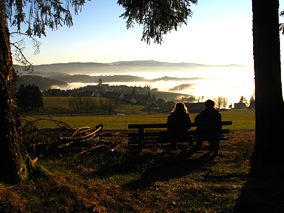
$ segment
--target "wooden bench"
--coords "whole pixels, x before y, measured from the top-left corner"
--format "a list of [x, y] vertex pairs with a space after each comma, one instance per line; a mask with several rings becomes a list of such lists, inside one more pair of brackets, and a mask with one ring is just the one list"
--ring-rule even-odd
[[[171, 142], [167, 139], [167, 124], [165, 123], [158, 123], [156, 124], [130, 124], [128, 125], [128, 129], [134, 131], [129, 132], [128, 135], [128, 145], [134, 145], [138, 146], [141, 151], [143, 147], [149, 144], [166, 144]], [[189, 135], [189, 139], [187, 142], [191, 144], [198, 139], [196, 135], [196, 124], [192, 122], [191, 127], [188, 131]], [[223, 129], [223, 126], [232, 125], [232, 121], [222, 121], [222, 130], [220, 135], [219, 140], [228, 140], [228, 136], [226, 135], [231, 131], [228, 129]], [[206, 141], [206, 137], [205, 140], [203, 137], [203, 141]]]

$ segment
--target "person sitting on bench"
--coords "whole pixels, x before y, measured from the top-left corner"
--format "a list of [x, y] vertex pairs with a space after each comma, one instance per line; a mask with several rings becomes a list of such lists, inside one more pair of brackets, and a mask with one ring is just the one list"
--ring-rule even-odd
[[205, 101], [205, 110], [201, 111], [195, 118], [195, 122], [197, 126], [196, 132], [197, 138], [197, 142], [196, 146], [197, 150], [202, 148], [203, 141], [206, 140], [209, 142], [209, 149], [210, 153], [213, 152], [217, 153], [219, 149], [219, 139], [221, 132], [222, 127], [221, 122], [221, 114], [214, 108], [215, 104], [212, 100], [209, 99]]
[[168, 114], [167, 125], [167, 131], [169, 139], [172, 145], [173, 150], [174, 149], [176, 148], [176, 144], [177, 142], [188, 141], [188, 130], [191, 126], [191, 119], [188, 112], [187, 108], [184, 103], [178, 102], [180, 103], [176, 103], [173, 109], [169, 115]]

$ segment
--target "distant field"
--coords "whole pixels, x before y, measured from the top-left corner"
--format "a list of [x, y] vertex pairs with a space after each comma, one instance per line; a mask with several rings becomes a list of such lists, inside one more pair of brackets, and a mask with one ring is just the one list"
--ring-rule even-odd
[[53, 112], [58, 112], [63, 111], [68, 112], [70, 111], [69, 106], [69, 101], [72, 99], [69, 97], [43, 97], [44, 106], [44, 110], [46, 111]]
[[[39, 115], [28, 115], [23, 118], [30, 120], [33, 120], [41, 118], [51, 118], [55, 120], [61, 121], [66, 123], [72, 127], [75, 128], [86, 126], [94, 127], [99, 124], [103, 124], [105, 129], [127, 129], [127, 125], [130, 123], [162, 123], [166, 122], [167, 114], [149, 114], [142, 113], [138, 114], [131, 114], [127, 115], [123, 114], [119, 115], [95, 115], [91, 114], [79, 115], [75, 115], [71, 116], [70, 114], [65, 115], [61, 115], [51, 114], [49, 116]], [[238, 110], [229, 110], [221, 112], [223, 120], [229, 120], [233, 121], [233, 125], [227, 128], [238, 130], [255, 130], [255, 125], [254, 110], [242, 109]], [[42, 121], [38, 124], [40, 128], [52, 128], [57, 126], [53, 122], [47, 121]], [[192, 121], [197, 114], [191, 114]]]
[[[73, 111], [70, 107], [70, 103], [75, 98], [73, 97], [43, 97], [44, 106], [43, 111], [43, 113], [60, 114], [69, 114]], [[135, 114], [141, 112], [143, 106], [138, 105], [126, 104], [114, 104], [114, 111], [122, 113], [126, 113]], [[114, 103], [114, 102], [109, 99], [101, 97], [80, 97], [82, 101], [87, 102], [90, 104], [100, 104], [104, 103], [108, 101]]]

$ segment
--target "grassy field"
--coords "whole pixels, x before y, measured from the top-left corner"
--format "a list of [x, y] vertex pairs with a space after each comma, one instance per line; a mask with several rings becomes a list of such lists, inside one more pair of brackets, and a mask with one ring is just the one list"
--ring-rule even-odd
[[38, 164], [47, 169], [52, 175], [50, 179], [36, 179], [32, 181], [11, 186], [0, 183], [0, 212], [26, 212], [30, 213], [47, 212], [109, 212], [137, 212], [141, 213], [154, 212], [233, 212], [242, 188], [246, 182], [246, 176], [249, 171], [249, 158], [252, 151], [254, 136], [254, 131], [243, 131], [234, 130], [230, 136], [230, 140], [222, 143], [219, 155], [213, 161], [208, 159], [206, 149], [192, 154], [189, 147], [179, 147], [176, 151], [166, 147], [159, 147], [145, 148], [141, 154], [128, 150], [127, 145], [123, 143], [115, 152], [100, 149], [83, 155], [57, 158], [40, 158]]
[[[127, 125], [130, 123], [165, 123], [167, 119], [167, 114], [145, 113], [139, 113], [135, 114], [131, 114], [109, 115], [95, 115], [91, 114], [79, 115], [72, 115], [68, 114], [64, 115], [52, 114], [48, 116], [42, 115], [27, 115], [22, 118], [29, 120], [33, 120], [41, 118], [52, 119], [64, 122], [74, 128], [86, 126], [94, 127], [99, 124], [103, 124], [105, 129], [127, 129]], [[233, 121], [233, 125], [228, 128], [238, 130], [254, 130], [255, 126], [254, 110], [242, 109], [236, 110], [232, 109], [232, 110], [221, 111], [223, 121], [224, 120], [229, 120]], [[51, 128], [56, 127], [54, 123], [47, 120], [48, 121], [42, 121], [38, 123], [40, 128]], [[197, 114], [191, 114], [192, 121]]]
[[[229, 141], [221, 141], [219, 155], [213, 160], [208, 157], [206, 146], [204, 150], [192, 153], [190, 145], [178, 145], [177, 151], [165, 146], [145, 147], [141, 153], [137, 153], [128, 147], [126, 138], [121, 138], [114, 134], [107, 140], [112, 141], [120, 140], [120, 146], [115, 151], [103, 147], [80, 154], [68, 156], [62, 155], [54, 155], [39, 157], [38, 164], [48, 170], [51, 174], [50, 179], [37, 178], [28, 182], [10, 186], [0, 182], [0, 212], [22, 212], [27, 213], [50, 212], [83, 212], [104, 212], [108, 213], [125, 212], [151, 213], [158, 212], [233, 212], [244, 186], [248, 187], [246, 182], [250, 167], [250, 158], [254, 144], [254, 110], [229, 110], [221, 112], [224, 120], [233, 120], [233, 125], [229, 127], [232, 131], [229, 136]], [[166, 122], [167, 114], [151, 114], [139, 113], [130, 115], [59, 115], [53, 114], [52, 116], [32, 115], [24, 116], [25, 119], [32, 120], [46, 118], [64, 122], [73, 127], [89, 126], [93, 127], [102, 123], [105, 129], [126, 129], [128, 123], [160, 123]], [[43, 128], [55, 127], [53, 122], [42, 121], [38, 125]], [[272, 201], [260, 200], [249, 197], [252, 202], [265, 204]], [[191, 118], [195, 118], [195, 114], [191, 114]], [[260, 186], [253, 186], [253, 190]], [[265, 192], [270, 192], [268, 187]]]

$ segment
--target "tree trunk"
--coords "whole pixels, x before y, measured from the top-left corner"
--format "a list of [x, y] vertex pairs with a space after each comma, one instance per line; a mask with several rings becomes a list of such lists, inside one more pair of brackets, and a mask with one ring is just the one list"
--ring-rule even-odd
[[278, 165], [283, 163], [282, 150], [279, 146], [282, 146], [284, 133], [283, 125], [284, 113], [284, 109], [282, 93], [281, 76], [280, 51], [279, 26], [279, 14], [278, 12], [279, 4], [278, 0], [252, 0], [253, 18], [253, 45], [254, 59], [255, 81], [255, 104], [256, 132], [255, 147], [253, 157], [253, 166], [259, 171], [269, 169], [279, 169]]
[[28, 169], [30, 160], [22, 143], [22, 136], [21, 134], [19, 117], [17, 112], [15, 94], [15, 79], [16, 75], [13, 66], [9, 37], [4, 1], [0, 1], [0, 181], [3, 181], [7, 183], [15, 183], [26, 179], [29, 177], [29, 173]]

